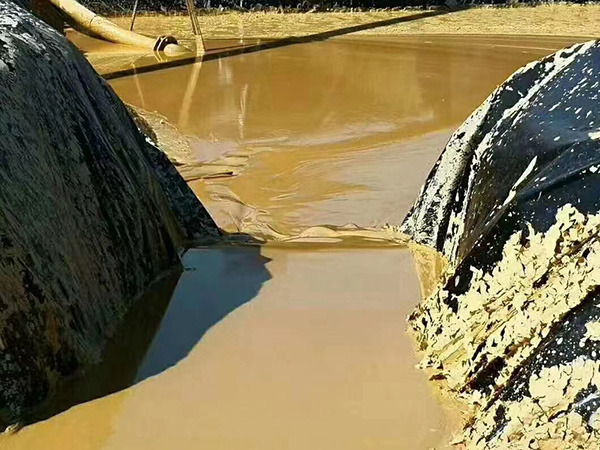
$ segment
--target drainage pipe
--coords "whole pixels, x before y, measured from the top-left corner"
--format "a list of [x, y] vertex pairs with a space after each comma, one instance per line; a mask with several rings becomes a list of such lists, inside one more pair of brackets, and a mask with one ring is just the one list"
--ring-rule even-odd
[[156, 38], [152, 38], [121, 28], [109, 20], [93, 12], [74, 0], [48, 0], [55, 6], [65, 14], [68, 22], [73, 26], [83, 31], [89, 32], [105, 40], [115, 43], [135, 46], [155, 51], [163, 51], [168, 55], [175, 55], [189, 52], [190, 50], [182, 46], [178, 45], [177, 40], [171, 36], [163, 36]]

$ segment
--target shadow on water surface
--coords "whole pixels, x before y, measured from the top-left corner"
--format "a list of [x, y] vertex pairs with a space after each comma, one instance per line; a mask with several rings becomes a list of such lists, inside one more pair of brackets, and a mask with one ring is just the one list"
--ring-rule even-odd
[[263, 283], [269, 280], [271, 276], [265, 265], [271, 260], [261, 255], [259, 247], [231, 247], [190, 249], [183, 258], [185, 270], [179, 280], [172, 299], [155, 336], [138, 371], [135, 383], [164, 371], [186, 357], [201, 338], [211, 327], [237, 308], [253, 299], [259, 291]]
[[[57, 386], [56, 390], [47, 401], [23, 413], [23, 422], [27, 424], [43, 420], [60, 413], [77, 404], [83, 403], [125, 389], [133, 384], [139, 367], [157, 331], [158, 327], [177, 285], [182, 272], [181, 267], [177, 267], [152, 283], [138, 299], [134, 301], [130, 309], [106, 346], [100, 362], [85, 369], [85, 373], [79, 373], [67, 378]], [[0, 426], [7, 426], [3, 422]]]
[[[88, 368], [84, 374], [65, 380], [47, 402], [23, 413], [23, 424], [38, 422], [60, 413], [75, 405], [117, 392], [167, 369], [186, 357], [206, 332], [210, 328], [234, 310], [254, 298], [262, 286], [271, 276], [265, 266], [271, 259], [261, 256], [261, 247], [254, 245], [232, 246], [191, 249], [183, 257], [184, 272], [179, 267], [153, 283], [139, 299], [135, 301], [120, 327], [107, 345], [101, 362]], [[253, 243], [247, 239], [239, 239], [244, 243]]]

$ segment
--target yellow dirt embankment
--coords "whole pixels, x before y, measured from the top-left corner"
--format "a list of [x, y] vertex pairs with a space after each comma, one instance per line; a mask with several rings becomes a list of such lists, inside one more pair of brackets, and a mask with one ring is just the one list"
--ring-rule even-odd
[[[402, 35], [407, 34], [496, 34], [541, 35], [594, 36], [600, 32], [600, 5], [572, 5], [561, 4], [530, 7], [507, 8], [485, 7], [476, 8], [384, 27], [375, 28], [360, 32], [362, 34]], [[200, 15], [199, 20], [204, 36], [208, 39], [250, 38], [254, 37], [269, 38], [278, 38], [292, 36], [303, 36], [347, 27], [418, 14], [420, 11], [409, 10], [407, 11], [383, 11], [373, 12], [286, 14], [255, 12], [251, 13], [227, 13], [215, 15]], [[169, 33], [183, 39], [192, 38], [189, 18], [185, 16], [140, 16], [136, 22], [136, 31], [153, 35]], [[129, 26], [130, 17], [118, 17], [113, 20], [122, 26]]]

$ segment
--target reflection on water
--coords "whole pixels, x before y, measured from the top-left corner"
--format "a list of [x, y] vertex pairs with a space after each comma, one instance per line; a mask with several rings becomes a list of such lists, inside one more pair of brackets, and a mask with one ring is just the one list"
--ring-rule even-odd
[[[221, 174], [233, 173], [237, 176], [202, 179], [191, 184], [220, 225], [229, 231], [248, 231], [259, 224], [271, 227], [282, 233], [293, 234], [315, 224], [379, 226], [386, 222], [399, 223], [414, 197], [414, 190], [398, 189], [398, 179], [422, 180], [439, 154], [452, 127], [462, 121], [495, 87], [517, 68], [575, 40], [567, 38], [520, 37], [480, 37], [419, 36], [413, 37], [360, 37], [342, 38], [244, 55], [112, 81], [112, 86], [125, 101], [149, 111], [157, 111], [188, 137], [189, 149], [180, 155], [187, 177], [194, 178], [194, 165], [202, 164], [196, 176], [205, 176], [209, 163]], [[404, 140], [435, 132], [429, 142], [405, 145]], [[402, 157], [410, 151], [410, 162]]]
[[68, 409], [75, 404], [84, 402], [113, 393], [131, 386], [135, 381], [140, 366], [154, 338], [180, 277], [180, 271], [176, 269], [150, 285], [146, 293], [135, 301], [124, 319], [124, 324], [116, 330], [116, 334], [108, 344], [101, 363], [88, 369], [84, 376], [70, 378], [59, 384], [51, 397], [44, 403], [24, 413], [23, 423], [29, 423], [44, 419]]
[[183, 260], [185, 270], [180, 279], [168, 308], [137, 375], [136, 382], [155, 375], [170, 367], [186, 356], [210, 327], [222, 319], [233, 310], [254, 298], [258, 292], [262, 284], [270, 278], [269, 272], [265, 269], [265, 264], [270, 260], [260, 255], [260, 248], [250, 247], [246, 248], [227, 248], [197, 249], [188, 251]]
[[102, 363], [91, 368], [84, 377], [66, 380], [48, 402], [35, 409], [24, 418], [27, 423], [45, 419], [74, 405], [116, 392], [164, 371], [186, 357], [206, 332], [211, 327], [237, 308], [256, 297], [263, 283], [272, 278], [265, 267], [269, 259], [261, 255], [260, 247], [239, 247], [192, 249], [183, 256], [184, 272], [174, 271], [151, 285], [147, 292], [136, 301], [124, 320], [124, 324], [110, 342], [104, 354]]
[[[223, 253], [222, 258], [232, 257], [231, 267], [222, 272], [247, 270], [263, 283], [254, 300], [241, 306], [212, 328], [175, 367], [118, 394], [76, 407], [64, 414], [21, 430], [16, 436], [0, 436], [0, 448], [8, 450], [26, 449], [147, 450], [155, 449], [268, 450], [356, 450], [377, 449], [412, 450], [443, 449], [456, 415], [441, 407], [422, 373], [415, 368], [416, 361], [405, 325], [405, 318], [419, 298], [419, 286], [408, 251], [374, 249], [313, 251], [272, 249], [262, 247], [262, 256]], [[201, 302], [206, 291], [190, 289], [187, 294]], [[194, 318], [180, 320], [181, 327], [194, 328]], [[272, 277], [265, 281], [261, 258]], [[201, 269], [185, 274], [190, 277], [201, 276]]]
[[[98, 73], [107, 77], [112, 76], [122, 71], [135, 71], [165, 63], [187, 60], [192, 57], [199, 56], [196, 39], [179, 40], [179, 43], [191, 51], [180, 54], [168, 56], [163, 53], [127, 45], [115, 44], [91, 37], [69, 28], [66, 32], [67, 38], [81, 51], [85, 54], [87, 59]], [[266, 42], [273, 41], [270, 39], [243, 38], [245, 39], [204, 39], [206, 54], [216, 53], [253, 46]], [[151, 30], [147, 35], [159, 36], [155, 30]], [[189, 29], [189, 20], [186, 16], [186, 24]]]

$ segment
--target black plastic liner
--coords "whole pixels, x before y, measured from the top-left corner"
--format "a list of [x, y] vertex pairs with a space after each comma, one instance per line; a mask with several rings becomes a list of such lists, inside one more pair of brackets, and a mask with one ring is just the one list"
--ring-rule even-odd
[[509, 236], [531, 223], [535, 231], [545, 231], [554, 223], [557, 210], [569, 202], [583, 213], [597, 213], [600, 209], [600, 166], [600, 133], [600, 110], [598, 97], [600, 90], [600, 44], [579, 44], [561, 51], [519, 71], [503, 84], [454, 135], [426, 181], [423, 192], [404, 221], [402, 229], [420, 243], [434, 247], [455, 264], [461, 263], [487, 269], [500, 258], [503, 245]]
[[[592, 42], [573, 46], [521, 69], [494, 92], [486, 101], [455, 133], [429, 176], [421, 194], [401, 227], [416, 241], [435, 248], [446, 256], [455, 270], [444, 286], [447, 295], [444, 301], [456, 312], [460, 307], [459, 296], [469, 290], [474, 268], [489, 272], [501, 257], [503, 248], [509, 237], [522, 229], [527, 236], [529, 223], [537, 233], [547, 231], [556, 221], [556, 213], [563, 206], [571, 204], [584, 214], [598, 214], [600, 206], [600, 42]], [[492, 395], [488, 408], [501, 401], [517, 401], [527, 396], [530, 377], [545, 368], [569, 363], [582, 356], [591, 360], [600, 360], [600, 342], [594, 341], [579, 346], [586, 332], [586, 324], [600, 320], [600, 287], [595, 287], [585, 298], [582, 303], [557, 322], [527, 360], [514, 370], [506, 386]], [[464, 389], [493, 393], [497, 375], [504, 366], [500, 358], [479, 369], [480, 377]], [[600, 394], [583, 390], [580, 398], [593, 398], [595, 404], [577, 402], [571, 407], [587, 420], [590, 413], [600, 407]], [[501, 431], [505, 422], [500, 409], [496, 417], [496, 432]]]

